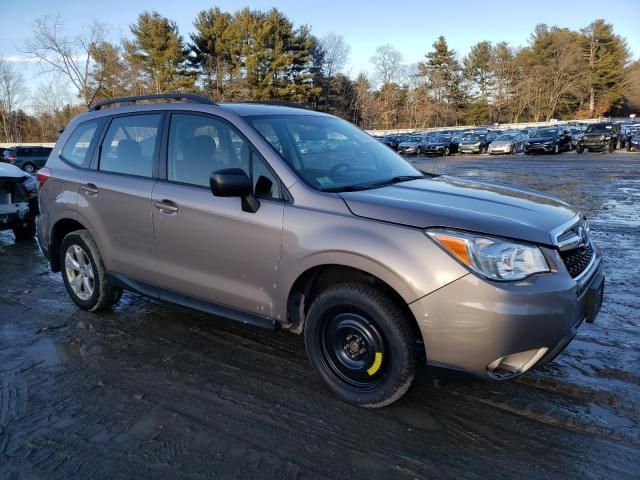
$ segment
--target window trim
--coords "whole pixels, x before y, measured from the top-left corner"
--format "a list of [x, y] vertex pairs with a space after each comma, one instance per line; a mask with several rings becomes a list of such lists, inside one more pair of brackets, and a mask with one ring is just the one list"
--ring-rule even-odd
[[[149, 180], [157, 180], [157, 168], [159, 161], [160, 150], [162, 147], [162, 134], [167, 116], [167, 112], [163, 110], [153, 110], [155, 111], [131, 112], [121, 114], [111, 115], [107, 117], [100, 136], [99, 141], [95, 149], [91, 164], [91, 169], [103, 174], [117, 175], [125, 177], [135, 178]], [[101, 170], [100, 166], [103, 142], [114, 119], [133, 116], [140, 116], [144, 115], [160, 115], [154, 150], [152, 158], [152, 166], [150, 176], [138, 175], [128, 173], [107, 171]]]
[[211, 187], [168, 179], [168, 146], [170, 131], [172, 120], [175, 115], [186, 115], [206, 117], [225, 124], [237, 134], [246, 143], [249, 148], [249, 156], [250, 170], [249, 174], [250, 180], [253, 186], [253, 159], [254, 155], [258, 155], [268, 170], [277, 181], [279, 189], [279, 196], [270, 198], [256, 197], [261, 201], [269, 201], [281, 203], [291, 203], [291, 196], [284, 184], [266, 159], [259, 152], [253, 143], [231, 122], [220, 116], [208, 113], [196, 111], [181, 110], [167, 112], [166, 119], [163, 130], [163, 136], [162, 147], [158, 169], [157, 181], [183, 186], [200, 189], [204, 189], [210, 191]]

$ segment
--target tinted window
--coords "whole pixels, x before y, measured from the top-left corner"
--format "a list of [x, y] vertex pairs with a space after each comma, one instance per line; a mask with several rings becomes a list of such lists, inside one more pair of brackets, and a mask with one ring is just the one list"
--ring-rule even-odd
[[264, 198], [280, 198], [279, 182], [263, 160], [253, 150], [243, 137], [231, 126], [225, 122], [208, 116], [181, 114], [173, 114], [171, 120], [168, 149], [167, 179], [199, 186], [209, 186], [212, 173], [218, 170], [228, 168], [241, 168], [252, 179], [256, 196]]
[[110, 172], [140, 176], [151, 177], [158, 133], [161, 118], [161, 114], [150, 114], [148, 115], [134, 115], [114, 118], [111, 123], [102, 143], [100, 162], [100, 170]]
[[94, 121], [89, 121], [79, 124], [69, 137], [64, 146], [61, 153], [62, 157], [67, 161], [78, 166], [86, 167], [89, 162], [89, 155], [90, 147], [98, 129], [99, 122], [96, 120]]

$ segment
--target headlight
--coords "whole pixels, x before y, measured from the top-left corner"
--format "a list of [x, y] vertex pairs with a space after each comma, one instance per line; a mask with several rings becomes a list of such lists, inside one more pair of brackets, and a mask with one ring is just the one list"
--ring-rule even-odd
[[426, 230], [426, 234], [464, 265], [476, 272], [491, 280], [508, 281], [523, 279], [535, 273], [546, 272], [550, 271], [549, 266], [540, 249], [535, 246], [523, 244], [483, 235], [479, 235], [448, 230]]

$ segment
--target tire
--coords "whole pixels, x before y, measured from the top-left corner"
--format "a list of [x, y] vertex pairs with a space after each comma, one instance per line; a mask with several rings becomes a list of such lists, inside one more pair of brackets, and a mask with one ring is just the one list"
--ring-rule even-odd
[[576, 153], [578, 154], [582, 154], [584, 151], [584, 147], [579, 145], [576, 148]]
[[444, 156], [449, 156], [450, 154], [450, 149], [447, 147], [446, 147], [444, 152]]
[[24, 224], [12, 228], [16, 241], [24, 241], [33, 240], [36, 233], [36, 225], [34, 220], [29, 220]]
[[609, 142], [607, 149], [607, 150], [609, 153], [613, 153], [615, 148], [615, 146], [613, 142]]
[[343, 401], [363, 407], [377, 408], [389, 405], [399, 399], [410, 387], [415, 376], [416, 366], [416, 355], [415, 338], [410, 325], [401, 309], [388, 297], [374, 288], [356, 283], [348, 283], [333, 286], [319, 294], [310, 307], [304, 327], [305, 346], [311, 365], [330, 390]]
[[[106, 276], [106, 270], [101, 255], [93, 238], [87, 230], [77, 230], [66, 235], [62, 242], [60, 250], [60, 258], [61, 272], [64, 284], [71, 299], [83, 310], [94, 312], [106, 309], [118, 302], [123, 291], [110, 283]], [[70, 262], [67, 264], [67, 254], [70, 254]]]
[[556, 155], [560, 153], [560, 149], [558, 144], [556, 143], [553, 148], [553, 154]]
[[25, 163], [22, 168], [25, 172], [31, 174], [35, 172], [36, 170], [36, 168], [34, 164], [29, 162], [27, 163]]
[[626, 150], [629, 152], [631, 152], [631, 142], [629, 141], [626, 145]]

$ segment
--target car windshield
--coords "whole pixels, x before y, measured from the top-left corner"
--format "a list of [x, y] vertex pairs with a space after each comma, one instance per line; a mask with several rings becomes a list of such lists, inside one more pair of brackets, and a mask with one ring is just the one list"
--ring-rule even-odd
[[500, 141], [509, 141], [513, 139], [514, 137], [514, 135], [506, 134], [502, 135], [501, 135], [495, 140]]
[[348, 122], [334, 117], [314, 115], [280, 115], [248, 117], [248, 121], [272, 146], [306, 183], [319, 190], [332, 191], [372, 188], [379, 185], [421, 177], [423, 174], [394, 152]]
[[555, 137], [558, 130], [554, 129], [538, 129], [540, 130], [535, 130], [529, 137], [534, 138]]
[[593, 132], [595, 131], [599, 132], [604, 131], [611, 130], [611, 125], [603, 124], [592, 124], [587, 127], [586, 132], [587, 133]]
[[415, 135], [408, 138], [407, 141], [413, 143], [417, 143], [421, 141], [422, 140], [422, 136], [420, 135]]

